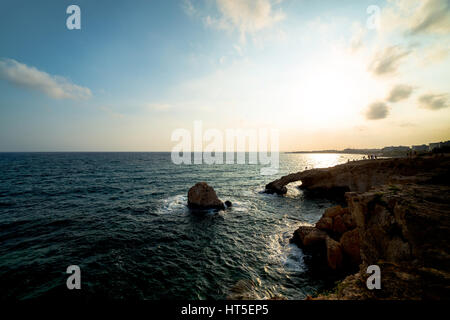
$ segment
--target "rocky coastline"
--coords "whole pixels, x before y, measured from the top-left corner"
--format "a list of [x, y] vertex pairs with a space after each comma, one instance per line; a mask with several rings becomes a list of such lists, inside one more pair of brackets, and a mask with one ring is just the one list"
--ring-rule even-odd
[[[313, 257], [311, 267], [324, 266], [327, 272], [340, 275], [341, 280], [332, 293], [317, 295], [308, 299], [347, 300], [376, 299], [450, 299], [450, 155], [426, 155], [420, 157], [371, 160], [352, 162], [329, 168], [308, 170], [285, 176], [266, 185], [266, 192], [283, 195], [287, 192], [286, 185], [291, 182], [302, 181], [301, 187], [306, 193], [328, 197], [339, 197], [346, 205], [326, 209], [323, 215], [314, 226], [301, 226], [295, 231], [291, 241]], [[367, 268], [372, 265], [380, 266], [381, 273], [381, 289], [368, 290], [365, 282], [369, 276]]]

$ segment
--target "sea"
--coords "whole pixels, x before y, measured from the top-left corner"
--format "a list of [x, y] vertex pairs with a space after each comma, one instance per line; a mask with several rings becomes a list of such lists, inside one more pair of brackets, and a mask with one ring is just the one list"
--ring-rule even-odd
[[[289, 240], [300, 225], [314, 224], [326, 208], [335, 204], [331, 199], [310, 198], [299, 189], [297, 184], [289, 185], [286, 196], [263, 194], [264, 185], [286, 174], [312, 168], [329, 167], [355, 159], [361, 159], [361, 155], [339, 154], [305, 154], [283, 153], [279, 154], [280, 168], [276, 175], [261, 175], [261, 165], [255, 164], [191, 165], [173, 164], [170, 153], [138, 152], [72, 153], [0, 153], [0, 299], [16, 299], [49, 298], [69, 296], [74, 290], [85, 299], [157, 300], [162, 299], [226, 299], [238, 283], [246, 283], [247, 294], [256, 299], [280, 297], [287, 299], [302, 299], [326, 289], [330, 285], [329, 280], [315, 274], [307, 262], [307, 255]], [[230, 200], [233, 206], [222, 211], [190, 212], [187, 206], [187, 193], [190, 187], [201, 181], [207, 182], [223, 201]], [[81, 289], [68, 290], [66, 283], [70, 275], [66, 269], [72, 265], [79, 265]]]

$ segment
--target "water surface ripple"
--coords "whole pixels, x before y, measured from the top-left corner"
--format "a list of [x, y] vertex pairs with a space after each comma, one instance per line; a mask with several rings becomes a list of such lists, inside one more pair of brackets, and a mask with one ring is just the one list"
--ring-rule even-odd
[[[280, 154], [280, 172], [275, 176], [260, 176], [260, 165], [173, 165], [169, 153], [0, 153], [0, 298], [60, 297], [67, 294], [65, 269], [72, 264], [80, 265], [82, 276], [82, 294], [88, 298], [157, 299], [224, 299], [237, 280], [252, 280], [255, 284], [253, 295], [261, 299], [281, 295], [290, 299], [300, 299], [323, 288], [325, 281], [312, 275], [304, 263], [302, 250], [288, 243], [293, 231], [302, 223], [315, 223], [330, 202], [323, 199], [308, 199], [292, 185], [286, 197], [262, 194], [264, 185], [282, 175], [309, 167], [325, 167], [359, 157], [350, 155], [324, 155]], [[221, 199], [232, 201], [233, 207], [215, 214], [194, 215], [186, 209], [187, 190], [198, 181], [205, 181], [213, 186]]]

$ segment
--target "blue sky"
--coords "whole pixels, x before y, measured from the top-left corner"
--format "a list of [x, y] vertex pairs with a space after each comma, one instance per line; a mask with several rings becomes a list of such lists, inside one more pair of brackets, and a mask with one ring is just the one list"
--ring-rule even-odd
[[[281, 0], [117, 1], [6, 1], [0, 4], [0, 151], [162, 151], [172, 149], [171, 132], [180, 127], [191, 129], [194, 120], [202, 120], [205, 126], [217, 129], [274, 127], [281, 131], [281, 150], [357, 147], [374, 147], [395, 144], [426, 143], [450, 138], [448, 98], [449, 89], [449, 19], [436, 14], [449, 7], [449, 0], [405, 1], [341, 1]], [[66, 9], [71, 3], [81, 7], [81, 30], [68, 30]], [[367, 28], [368, 8], [372, 4], [381, 9], [380, 25], [375, 29]], [[393, 91], [401, 100], [386, 101]]]

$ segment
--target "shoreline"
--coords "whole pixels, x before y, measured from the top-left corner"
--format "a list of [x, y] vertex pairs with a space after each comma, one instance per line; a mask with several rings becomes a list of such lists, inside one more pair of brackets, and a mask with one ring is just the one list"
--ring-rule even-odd
[[[336, 197], [346, 202], [346, 206], [328, 208], [314, 227], [301, 227], [296, 230], [291, 241], [296, 244], [308, 255], [312, 257], [311, 268], [321, 268], [325, 266], [326, 274], [338, 275], [341, 280], [331, 293], [322, 293], [311, 299], [324, 300], [350, 300], [383, 299], [398, 300], [447, 299], [450, 295], [450, 245], [447, 237], [450, 232], [450, 154], [443, 155], [427, 155], [408, 158], [397, 158], [357, 161], [326, 168], [308, 170], [290, 174], [267, 184], [265, 192], [281, 195], [286, 194], [286, 185], [300, 180], [302, 184], [298, 187], [306, 192], [306, 196]], [[379, 266], [381, 273], [381, 290], [369, 290], [366, 285], [368, 277], [367, 268], [374, 265]]]

